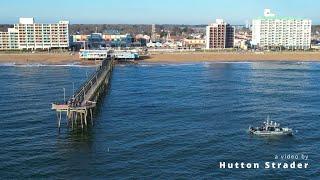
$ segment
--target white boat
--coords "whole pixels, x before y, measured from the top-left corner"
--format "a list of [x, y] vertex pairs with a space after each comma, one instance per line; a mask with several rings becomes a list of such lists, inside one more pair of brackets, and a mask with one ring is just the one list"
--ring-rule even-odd
[[251, 134], [263, 136], [271, 136], [288, 135], [293, 135], [293, 131], [291, 128], [285, 127], [284, 128], [280, 127], [280, 124], [272, 121], [269, 121], [269, 117], [268, 116], [266, 123], [265, 121], [261, 127], [255, 127], [255, 128], [250, 126], [249, 129], [249, 133]]

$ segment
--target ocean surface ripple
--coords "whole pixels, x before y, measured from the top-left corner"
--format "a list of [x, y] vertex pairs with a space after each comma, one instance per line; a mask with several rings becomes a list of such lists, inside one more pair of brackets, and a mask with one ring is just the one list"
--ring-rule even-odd
[[[67, 130], [65, 121], [59, 134], [57, 129], [55, 112], [50, 110], [52, 101], [63, 100], [63, 88], [66, 88], [67, 97], [72, 95], [74, 83], [77, 88], [94, 69], [93, 67], [71, 66], [18, 66], [7, 64], [0, 66], [0, 128], [0, 175], [0, 179], [23, 178], [94, 178], [129, 179], [133, 178], [182, 179], [242, 178], [246, 179], [287, 178], [292, 179], [302, 177], [315, 180], [319, 175], [320, 163], [319, 151], [320, 147], [319, 117], [320, 113], [320, 63], [310, 62], [306, 63], [292, 62], [246, 62], [244, 63], [207, 63], [119, 65], [114, 70], [109, 91], [103, 99], [100, 106], [95, 113], [95, 125], [84, 131], [71, 132]], [[274, 155], [299, 153], [309, 154], [310, 169], [267, 170], [262, 168], [253, 170], [243, 169], [219, 169], [219, 162], [257, 162], [274, 161]], [[284, 126], [288, 126], [296, 130], [295, 136], [284, 138], [259, 138], [248, 135], [247, 130], [249, 125], [259, 125], [268, 116]]]

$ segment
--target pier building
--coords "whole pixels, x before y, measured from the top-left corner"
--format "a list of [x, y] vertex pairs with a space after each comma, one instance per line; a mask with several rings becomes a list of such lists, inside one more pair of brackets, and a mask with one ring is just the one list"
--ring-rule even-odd
[[82, 49], [79, 53], [79, 57], [80, 59], [89, 60], [98, 60], [109, 59], [111, 58], [117, 60], [122, 60], [126, 61], [139, 59], [139, 52], [138, 52], [135, 50], [113, 50], [109, 49], [101, 50], [86, 50]]

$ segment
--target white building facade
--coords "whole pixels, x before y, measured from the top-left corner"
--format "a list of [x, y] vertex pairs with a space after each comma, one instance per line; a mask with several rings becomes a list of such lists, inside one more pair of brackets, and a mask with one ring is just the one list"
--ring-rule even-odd
[[17, 30], [13, 28], [8, 28], [8, 32], [0, 32], [0, 50], [4, 50], [17, 49], [19, 48], [18, 43], [18, 30]]
[[9, 28], [7, 32], [0, 32], [0, 50], [24, 50], [22, 49], [29, 50], [41, 49], [64, 48], [69, 48], [69, 21], [60, 21], [54, 24], [45, 24], [35, 23], [33, 18], [20, 18], [18, 24], [14, 24], [14, 28]]
[[309, 49], [311, 42], [311, 29], [312, 21], [309, 19], [290, 17], [279, 17], [271, 13], [270, 9], [265, 9], [264, 16], [252, 20], [252, 44], [262, 48], [283, 47], [289, 49]]

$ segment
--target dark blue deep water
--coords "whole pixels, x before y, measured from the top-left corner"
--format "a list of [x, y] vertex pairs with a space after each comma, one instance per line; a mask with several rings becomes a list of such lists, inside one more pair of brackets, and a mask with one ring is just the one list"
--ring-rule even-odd
[[[177, 179], [181, 178], [196, 179], [317, 179], [320, 174], [320, 122], [320, 63], [306, 62], [255, 62], [251, 63], [214, 63], [118, 65], [114, 70], [110, 88], [95, 115], [95, 125], [87, 130], [74, 132], [68, 130], [64, 121], [60, 134], [58, 133], [55, 113], [50, 110], [52, 102], [63, 99], [63, 87], [69, 97], [72, 93], [72, 82], [77, 87], [85, 80], [87, 75], [94, 71], [94, 67], [42, 66], [0, 66], [0, 179], [22, 178], [111, 179]], [[293, 137], [273, 138], [262, 138], [250, 136], [246, 131], [249, 125], [259, 125], [269, 115], [274, 120], [297, 131]], [[308, 169], [265, 169], [263, 163], [267, 161], [286, 162], [281, 160], [274, 160], [275, 156], [284, 154], [304, 154], [309, 156], [308, 160], [294, 160], [298, 162], [309, 163]], [[260, 169], [219, 169], [219, 161], [232, 162], [260, 162]]]

